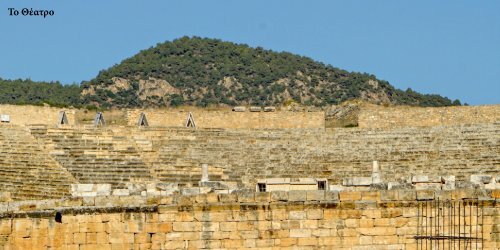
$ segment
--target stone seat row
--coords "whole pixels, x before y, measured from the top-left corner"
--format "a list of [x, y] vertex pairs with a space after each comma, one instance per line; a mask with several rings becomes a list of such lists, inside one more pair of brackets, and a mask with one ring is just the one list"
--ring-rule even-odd
[[[228, 175], [238, 176], [232, 173], [251, 173], [255, 175], [262, 171], [269, 175], [292, 175], [312, 174], [326, 172], [329, 179], [338, 178], [330, 173], [342, 171], [346, 175], [351, 175], [363, 168], [361, 165], [375, 159], [387, 164], [387, 169], [399, 173], [404, 173], [410, 169], [426, 172], [428, 168], [439, 168], [443, 165], [452, 167], [464, 160], [470, 161], [471, 165], [465, 165], [472, 173], [485, 164], [493, 164], [494, 172], [498, 170], [498, 153], [495, 149], [498, 141], [498, 125], [477, 125], [430, 129], [369, 130], [363, 129], [301, 130], [224, 130], [210, 131], [202, 130], [150, 128], [139, 130], [132, 129], [104, 130], [105, 131], [93, 130], [76, 133], [71, 130], [49, 130], [48, 134], [52, 137], [55, 143], [75, 147], [82, 143], [94, 144], [102, 138], [106, 140], [115, 140], [134, 145], [136, 152], [132, 149], [128, 152], [141, 158], [146, 168], [153, 168], [156, 173], [165, 176], [172, 175], [175, 179], [176, 172], [163, 171], [166, 167], [175, 166], [181, 169], [197, 167], [204, 161], [224, 169]], [[57, 133], [76, 135], [75, 145], [67, 143], [66, 135], [54, 135]], [[146, 152], [136, 145], [141, 143], [151, 145]], [[303, 170], [289, 169], [283, 171], [283, 165], [290, 165]], [[475, 134], [471, 130], [485, 130]], [[461, 150], [456, 150], [456, 144], [460, 144]], [[246, 167], [254, 170], [245, 172]], [[116, 156], [124, 156], [119, 151]], [[273, 163], [272, 158], [278, 159]]]

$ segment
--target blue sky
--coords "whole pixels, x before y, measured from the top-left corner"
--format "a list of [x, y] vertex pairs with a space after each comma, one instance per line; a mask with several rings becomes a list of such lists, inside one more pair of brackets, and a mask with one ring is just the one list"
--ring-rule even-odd
[[[372, 1], [272, 1], [266, 0], [238, 1], [220, 0], [216, 1], [116, 0], [0, 0], [0, 77], [9, 79], [20, 78], [30, 78], [34, 80], [58, 80], [64, 83], [80, 82], [95, 77], [100, 70], [105, 69], [155, 44], [187, 35], [213, 38], [299, 54], [346, 70], [371, 73], [401, 89], [411, 88], [423, 93], [436, 93], [474, 105], [500, 103], [500, 13], [500, 1], [388, 1], [384, 0]], [[55, 10], [55, 16], [46, 18], [31, 16], [9, 16], [8, 8], [26, 8]]]

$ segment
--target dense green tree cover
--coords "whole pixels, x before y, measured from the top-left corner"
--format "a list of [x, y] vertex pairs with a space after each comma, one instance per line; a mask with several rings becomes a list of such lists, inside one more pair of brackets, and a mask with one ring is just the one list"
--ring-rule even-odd
[[[352, 99], [362, 99], [375, 103], [386, 103], [425, 106], [440, 106], [461, 105], [458, 100], [453, 101], [438, 95], [423, 95], [410, 89], [403, 91], [395, 88], [386, 81], [378, 80], [375, 76], [364, 73], [350, 72], [317, 62], [309, 58], [285, 52], [277, 52], [219, 40], [194, 37], [184, 37], [173, 41], [162, 43], [141, 52], [106, 70], [100, 71], [96, 78], [80, 85], [63, 85], [58, 82], [34, 82], [30, 80], [0, 80], [0, 103], [39, 105], [43, 103], [60, 106], [76, 106], [126, 107], [167, 106], [194, 105], [203, 106], [224, 104], [229, 105], [281, 105], [285, 103], [297, 102], [306, 105], [321, 106], [340, 103]], [[162, 84], [166, 86], [151, 86], [143, 82], [155, 80], [154, 84]], [[158, 89], [163, 92], [158, 96]], [[119, 77], [121, 82], [116, 82]]]
[[[317, 62], [309, 58], [285, 52], [276, 52], [258, 47], [254, 48], [244, 45], [213, 39], [183, 37], [174, 41], [162, 43], [139, 53], [106, 70], [101, 71], [96, 78], [81, 85], [85, 89], [94, 89], [94, 94], [84, 95], [85, 103], [92, 103], [103, 106], [121, 106], [119, 107], [178, 105], [184, 104], [204, 106], [212, 104], [222, 104], [233, 105], [242, 104], [265, 105], [279, 105], [291, 99], [302, 104], [321, 106], [331, 104], [337, 104], [350, 99], [359, 98], [373, 102], [427, 106], [447, 106], [460, 104], [458, 100], [454, 102], [447, 98], [436, 95], [423, 95], [411, 90], [403, 91], [396, 89], [387, 82], [378, 80], [375, 76], [363, 73], [350, 72]], [[151, 78], [165, 80], [172, 86], [180, 90], [181, 94], [166, 95], [160, 99], [154, 97], [139, 101], [136, 83]], [[127, 79], [134, 83], [134, 89], [125, 89], [118, 92], [107, 91], [114, 83], [112, 79], [116, 77]], [[231, 84], [224, 84], [224, 78], [231, 79]]]
[[35, 82], [28, 79], [24, 80], [19, 79], [17, 80], [5, 80], [0, 78], [0, 104], [24, 104], [41, 105], [45, 103], [54, 106], [74, 106], [76, 107], [81, 106], [80, 90], [81, 92], [80, 86], [76, 84], [68, 85], [63, 85], [58, 82]]

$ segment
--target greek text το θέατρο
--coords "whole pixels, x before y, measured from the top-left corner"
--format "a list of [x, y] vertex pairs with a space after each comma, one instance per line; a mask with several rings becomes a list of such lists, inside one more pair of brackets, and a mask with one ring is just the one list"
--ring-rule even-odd
[[20, 13], [23, 16], [39, 16], [45, 18], [49, 16], [54, 16], [55, 12], [52, 10], [44, 10], [29, 8], [24, 8], [20, 10], [13, 8], [8, 8], [9, 17], [10, 16], [19, 16]]

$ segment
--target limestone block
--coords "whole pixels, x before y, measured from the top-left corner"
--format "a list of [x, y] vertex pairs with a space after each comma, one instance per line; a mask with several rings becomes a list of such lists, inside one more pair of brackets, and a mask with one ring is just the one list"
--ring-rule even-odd
[[151, 192], [158, 191], [157, 186], [157, 184], [155, 183], [147, 183], [146, 186], [146, 190], [148, 193]]
[[185, 188], [181, 189], [181, 194], [184, 195], [190, 195], [188, 196], [195, 195], [199, 195], [200, 193], [200, 189], [196, 187], [192, 187], [194, 188]]
[[310, 190], [306, 191], [306, 197], [307, 201], [321, 201], [325, 199], [325, 191], [321, 190]]
[[312, 232], [311, 229], [291, 229], [290, 232], [290, 237], [293, 238], [300, 238], [311, 237]]
[[272, 191], [271, 194], [271, 200], [274, 201], [288, 201], [288, 192], [284, 191]]
[[386, 190], [388, 189], [388, 185], [385, 183], [380, 182], [378, 183], [372, 183], [370, 186], [370, 190]]
[[182, 196], [176, 196], [176, 198], [175, 202], [176, 202], [178, 206], [190, 206], [195, 202], [192, 196], [184, 196], [180, 195]]
[[[188, 241], [180, 240], [168, 240], [170, 241], [166, 241], [164, 247], [166, 249], [187, 249]], [[156, 249], [160, 249], [162, 248], [158, 248]]]
[[258, 192], [260, 193], [255, 193], [255, 202], [269, 202], [270, 200], [270, 192]]
[[415, 185], [415, 189], [418, 190], [441, 190], [441, 183], [416, 183]]
[[363, 235], [379, 237], [377, 236], [383, 236], [387, 235], [388, 236], [392, 235], [396, 235], [396, 228], [394, 227], [376, 227], [372, 228], [357, 228], [356, 231]]
[[307, 210], [306, 211], [307, 215], [307, 219], [310, 220], [318, 220], [323, 219], [323, 210], [321, 209], [309, 209]]
[[329, 185], [329, 190], [334, 191], [335, 191], [339, 192], [345, 190], [345, 187], [341, 185]]
[[219, 197], [219, 201], [222, 202], [228, 203], [237, 202], [238, 200], [238, 196], [235, 194], [220, 194], [218, 195]]
[[418, 200], [433, 200], [434, 198], [435, 192], [432, 190], [420, 190], [416, 192], [417, 201]]
[[[140, 195], [143, 193], [141, 192], [146, 190], [146, 184], [136, 183], [127, 183], [126, 185], [130, 192], [130, 195]], [[144, 196], [146, 195], [144, 192]]]
[[470, 181], [475, 184], [487, 184], [491, 182], [493, 178], [492, 177], [491, 175], [471, 175], [470, 177]]
[[303, 190], [292, 190], [290, 191], [289, 192], [289, 201], [306, 201], [307, 199], [307, 191]]
[[362, 199], [363, 201], [368, 200], [375, 201], [380, 200], [380, 192], [378, 191], [363, 191], [362, 193], [361, 191]]
[[331, 230], [329, 229], [313, 229], [312, 232], [312, 236], [321, 237], [327, 237], [331, 235]]
[[412, 183], [424, 182], [428, 182], [429, 181], [428, 176], [424, 175], [416, 175], [412, 176]]
[[189, 232], [200, 231], [202, 227], [202, 223], [196, 222], [173, 222], [173, 230], [177, 232]]
[[220, 181], [201, 181], [198, 183], [200, 187], [209, 187], [215, 190], [226, 190], [230, 189], [229, 187], [222, 182]]
[[230, 192], [230, 190], [215, 190], [213, 191], [217, 194], [229, 194]]
[[94, 190], [94, 184], [71, 184], [71, 188], [73, 192], [90, 192]]
[[332, 190], [328, 190], [326, 191], [325, 192], [325, 200], [328, 201], [339, 201], [339, 191]]
[[307, 212], [302, 210], [293, 210], [289, 212], [288, 218], [291, 220], [305, 220], [307, 217]]
[[310, 237], [308, 238], [298, 238], [298, 240], [297, 245], [302, 247], [304, 246], [308, 246], [313, 247], [318, 245], [318, 239], [315, 237]]
[[164, 191], [178, 190], [178, 183], [156, 183], [156, 189]]
[[361, 192], [355, 191], [342, 191], [344, 192], [340, 192], [339, 195], [341, 201], [352, 201], [361, 200]]
[[493, 190], [500, 189], [500, 183], [495, 182], [491, 182], [491, 183], [484, 185], [484, 188], [489, 190]]
[[343, 185], [346, 186], [370, 186], [372, 183], [372, 177], [349, 177], [343, 179]]
[[244, 112], [246, 111], [246, 107], [242, 106], [235, 106], [237, 107], [233, 107], [232, 111], [237, 112]]
[[77, 192], [77, 196], [84, 197], [95, 197], [97, 196], [97, 192], [93, 192], [94, 191], [90, 192]]
[[11, 193], [9, 192], [0, 192], [0, 202], [8, 202], [12, 200]]
[[[200, 194], [205, 194], [209, 193], [213, 191], [213, 189], [209, 187], [199, 187], [199, 190]], [[168, 192], [166, 191], [162, 191], [163, 194], [164, 192], [167, 196], [167, 194], [171, 194], [172, 192], [173, 191]]]
[[441, 177], [439, 176], [435, 176], [419, 175], [415, 175], [413, 176], [412, 177], [412, 183], [440, 183], [441, 181]]
[[394, 201], [398, 200], [398, 192], [395, 190], [383, 190], [385, 191], [380, 191], [380, 199], [383, 201]]
[[453, 193], [449, 190], [438, 190], [440, 191], [435, 191], [435, 197], [436, 199], [445, 200], [450, 200], [452, 199], [452, 195], [450, 194]]
[[109, 234], [109, 242], [113, 244], [114, 243], [134, 243], [134, 233], [133, 233], [114, 232], [113, 232]]
[[455, 176], [453, 175], [447, 175], [445, 176], [441, 176], [441, 181], [442, 183], [455, 182], [456, 180]]
[[243, 191], [238, 191], [236, 192], [238, 196], [238, 200], [241, 202], [255, 202], [255, 193], [254, 191], [246, 190], [247, 191], [241, 190]]
[[413, 190], [397, 190], [398, 194], [398, 199], [402, 201], [412, 201], [416, 199], [416, 192]]
[[264, 112], [275, 112], [276, 110], [276, 108], [272, 106], [267, 106], [265, 107], [264, 108]]
[[239, 224], [236, 222], [220, 222], [219, 225], [220, 230], [223, 231], [229, 231], [227, 232], [237, 231], [238, 229], [237, 225]]
[[0, 204], [0, 213], [8, 212], [9, 210], [9, 203], [7, 202], [3, 202], [1, 203]]
[[396, 190], [407, 189], [411, 189], [414, 187], [409, 183], [393, 182], [389, 182], [387, 186], [388, 190]]
[[117, 196], [129, 196], [130, 194], [130, 190], [128, 189], [114, 189], [113, 188], [112, 195]]
[[111, 184], [95, 184], [94, 187], [96, 192], [98, 196], [109, 196], [111, 192]]
[[6, 114], [0, 114], [0, 122], [5, 123], [10, 123], [10, 115]]
[[378, 161], [373, 161], [372, 168], [372, 174], [371, 179], [372, 177], [372, 183], [374, 184], [378, 184], [382, 183], [380, 170], [379, 168]]
[[74, 234], [73, 235], [73, 242], [79, 244], [85, 244], [86, 242], [86, 233], [76, 233]]
[[251, 111], [249, 112], [261, 112], [261, 107], [255, 106], [251, 106], [249, 110]]
[[454, 190], [456, 185], [455, 184], [455, 176], [451, 175], [447, 175], [449, 176], [441, 176], [442, 183], [445, 183], [442, 186], [442, 190]]
[[[162, 191], [154, 190], [149, 190], [147, 191], [146, 192], [146, 196], [150, 197], [161, 196], [162, 192], [161, 194]], [[163, 192], [165, 192], [164, 190]]]
[[495, 189], [497, 190], [492, 190], [492, 192], [491, 197], [495, 199], [500, 199], [500, 189]]

